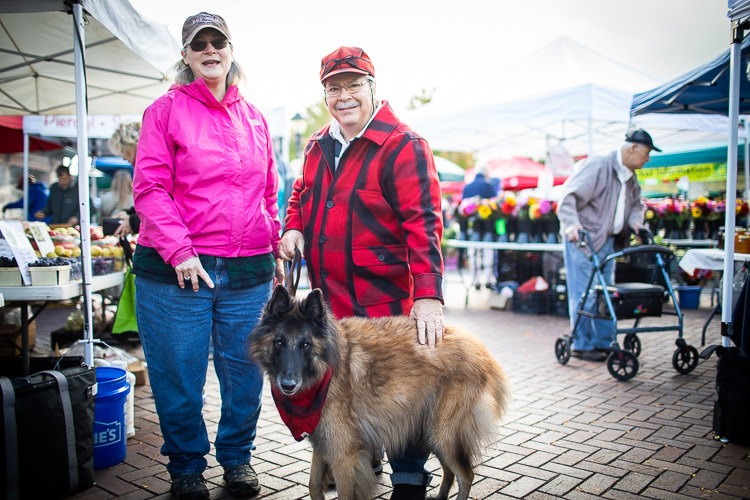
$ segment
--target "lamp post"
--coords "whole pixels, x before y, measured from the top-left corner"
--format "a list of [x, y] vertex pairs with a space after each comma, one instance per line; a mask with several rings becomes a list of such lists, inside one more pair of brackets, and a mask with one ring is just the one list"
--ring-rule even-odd
[[295, 143], [295, 158], [300, 157], [301, 155], [301, 137], [305, 132], [307, 128], [307, 124], [305, 119], [297, 112], [291, 119], [291, 128], [294, 135]]

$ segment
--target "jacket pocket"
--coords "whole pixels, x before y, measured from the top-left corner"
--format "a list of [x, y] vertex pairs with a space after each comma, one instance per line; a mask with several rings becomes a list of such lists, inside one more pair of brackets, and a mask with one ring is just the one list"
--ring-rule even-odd
[[353, 277], [357, 302], [364, 306], [376, 305], [403, 300], [409, 297], [411, 292], [411, 277], [408, 262], [408, 249], [406, 245], [385, 245], [354, 248], [352, 252], [354, 271]]

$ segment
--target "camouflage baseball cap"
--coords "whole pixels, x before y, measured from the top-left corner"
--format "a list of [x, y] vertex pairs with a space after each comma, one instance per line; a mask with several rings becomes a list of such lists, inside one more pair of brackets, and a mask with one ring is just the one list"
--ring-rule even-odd
[[188, 17], [183, 24], [182, 33], [182, 46], [184, 47], [188, 45], [199, 31], [205, 28], [213, 28], [219, 31], [227, 37], [227, 39], [232, 40], [225, 20], [221, 16], [204, 12]]

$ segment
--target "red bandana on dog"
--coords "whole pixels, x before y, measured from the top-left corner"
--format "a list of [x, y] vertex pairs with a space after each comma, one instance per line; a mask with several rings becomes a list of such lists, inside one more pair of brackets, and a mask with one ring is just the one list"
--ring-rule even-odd
[[333, 367], [329, 369], [319, 382], [306, 390], [289, 397], [280, 392], [275, 386], [271, 386], [273, 398], [282, 420], [290, 430], [296, 441], [301, 441], [315, 430], [319, 422], [333, 372]]

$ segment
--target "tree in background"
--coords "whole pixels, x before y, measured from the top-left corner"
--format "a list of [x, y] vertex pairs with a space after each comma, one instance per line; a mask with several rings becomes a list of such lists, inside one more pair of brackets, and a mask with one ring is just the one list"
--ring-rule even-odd
[[419, 95], [414, 96], [410, 98], [408, 109], [412, 110], [422, 106], [427, 103], [431, 102], [435, 90], [434, 86], [432, 89], [422, 89]]

